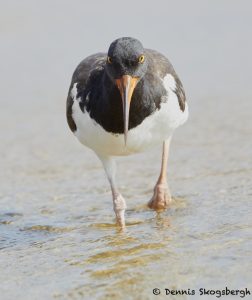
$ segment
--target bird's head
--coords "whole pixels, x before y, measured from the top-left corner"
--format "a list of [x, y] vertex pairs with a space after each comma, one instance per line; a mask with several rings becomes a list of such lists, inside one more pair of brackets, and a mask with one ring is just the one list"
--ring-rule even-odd
[[106, 68], [105, 68], [107, 73], [109, 77], [117, 87], [119, 90], [121, 95], [123, 107], [124, 132], [125, 142], [126, 145], [127, 137], [129, 118], [129, 112], [132, 95], [136, 86], [139, 81], [145, 74], [147, 70], [148, 62], [145, 56], [145, 51], [141, 43], [136, 39], [128, 37], [124, 37], [118, 39], [111, 43], [108, 52]]

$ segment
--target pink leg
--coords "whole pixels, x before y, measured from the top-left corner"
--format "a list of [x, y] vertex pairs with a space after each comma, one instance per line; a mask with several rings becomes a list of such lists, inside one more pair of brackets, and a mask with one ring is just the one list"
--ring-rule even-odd
[[167, 181], [167, 166], [169, 150], [170, 140], [171, 139], [167, 140], [163, 143], [163, 150], [162, 159], [161, 170], [160, 175], [154, 189], [154, 193], [152, 199], [149, 201], [148, 206], [153, 209], [158, 210], [162, 210], [164, 209], [170, 204], [171, 200], [171, 196]]
[[125, 227], [125, 219], [124, 215], [126, 207], [126, 203], [124, 199], [118, 190], [115, 178], [116, 174], [116, 164], [115, 160], [111, 157], [98, 155], [103, 164], [106, 173], [111, 187], [112, 196], [113, 202], [113, 206], [116, 218], [117, 223], [121, 228]]

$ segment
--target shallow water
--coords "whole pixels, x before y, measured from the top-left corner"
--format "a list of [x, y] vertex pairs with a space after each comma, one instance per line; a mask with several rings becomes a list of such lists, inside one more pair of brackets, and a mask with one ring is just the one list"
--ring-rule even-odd
[[[213, 101], [199, 105], [188, 124], [179, 130], [172, 143], [169, 167], [170, 184], [174, 197], [174, 203], [166, 212], [158, 214], [146, 208], [146, 204], [150, 197], [159, 170], [161, 149], [155, 149], [151, 152], [118, 160], [118, 173], [121, 190], [127, 200], [128, 208], [126, 213], [127, 229], [124, 233], [116, 227], [109, 188], [100, 163], [93, 153], [77, 143], [69, 132], [59, 129], [65, 120], [61, 113], [42, 114], [34, 120], [32, 129], [29, 125], [17, 135], [3, 134], [5, 147], [1, 149], [2, 164], [1, 183], [0, 245], [1, 249], [1, 291], [6, 299], [153, 299], [152, 290], [170, 288], [196, 289], [201, 287], [212, 288], [237, 288], [250, 287], [252, 274], [251, 263], [251, 200], [252, 196], [251, 181], [252, 172], [249, 136], [251, 129], [249, 120], [249, 108], [245, 105], [234, 115], [225, 118], [225, 112], [219, 107], [221, 114], [211, 116], [211, 126], [204, 122], [204, 113], [217, 105]], [[22, 116], [16, 114], [17, 124], [5, 119], [5, 123], [12, 132], [19, 130], [19, 124], [27, 117], [24, 111]], [[45, 127], [54, 117], [57, 121], [50, 127]], [[245, 121], [239, 125], [240, 118]], [[44, 128], [39, 135], [39, 128]], [[206, 140], [206, 132], [210, 138]]]
[[[252, 103], [247, 91], [237, 88], [233, 94], [228, 92], [229, 82], [226, 78], [224, 90], [213, 90], [209, 93], [199, 88], [201, 97], [190, 90], [191, 79], [185, 76], [189, 89], [190, 118], [187, 124], [177, 131], [172, 142], [168, 172], [170, 186], [174, 200], [170, 208], [162, 213], [158, 214], [147, 208], [146, 204], [150, 198], [159, 171], [161, 156], [161, 147], [146, 153], [118, 159], [118, 181], [128, 207], [126, 214], [127, 229], [123, 232], [116, 228], [109, 187], [101, 164], [92, 152], [78, 143], [66, 126], [64, 103], [69, 78], [62, 79], [59, 74], [59, 84], [55, 81], [53, 72], [48, 72], [43, 60], [38, 63], [42, 71], [35, 81], [33, 71], [38, 69], [33, 56], [25, 78], [19, 69], [19, 78], [14, 89], [10, 89], [13, 82], [7, 77], [2, 99], [0, 114], [1, 147], [0, 152], [1, 165], [0, 182], [0, 300], [25, 299], [128, 299], [191, 299], [190, 296], [164, 296], [165, 288], [174, 289], [225, 288], [236, 289], [248, 287], [251, 291], [252, 265], [251, 254], [252, 242], [251, 235], [252, 229], [251, 206], [252, 194], [251, 117]], [[13, 28], [4, 31], [7, 41], [13, 33], [21, 29], [14, 23]], [[153, 296], [153, 288], [161, 289], [161, 296]], [[45, 53], [48, 63], [58, 59]], [[193, 299], [211, 299], [197, 294]], [[49, 25], [57, 22], [49, 15]], [[10, 42], [5, 48], [13, 51]], [[46, 16], [46, 10], [44, 6], [42, 11]]]

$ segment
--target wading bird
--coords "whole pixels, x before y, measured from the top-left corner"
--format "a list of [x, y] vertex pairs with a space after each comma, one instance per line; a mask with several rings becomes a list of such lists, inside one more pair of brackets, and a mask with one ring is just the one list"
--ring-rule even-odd
[[156, 210], [165, 209], [171, 201], [171, 197], [167, 181], [166, 171], [170, 141], [175, 129], [186, 121], [188, 117], [188, 109], [182, 84], [168, 59], [157, 51], [143, 48], [142, 44], [137, 39], [129, 37], [123, 37], [112, 42], [107, 53], [98, 53], [85, 58], [77, 67], [73, 74], [67, 101], [67, 120], [70, 128], [81, 143], [94, 151], [102, 162], [110, 184], [113, 198], [113, 205], [117, 222], [120, 226], [125, 227], [125, 220], [124, 215], [126, 207], [125, 201], [118, 189], [116, 182], [116, 166], [114, 157], [128, 155], [144, 151], [154, 146], [163, 144], [161, 171], [154, 189], [153, 198], [148, 202], [149, 207]]

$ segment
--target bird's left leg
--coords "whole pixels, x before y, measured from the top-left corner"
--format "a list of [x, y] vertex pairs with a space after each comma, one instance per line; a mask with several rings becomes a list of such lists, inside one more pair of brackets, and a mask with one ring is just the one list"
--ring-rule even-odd
[[164, 209], [168, 206], [171, 201], [171, 196], [167, 181], [167, 166], [169, 150], [170, 142], [170, 138], [163, 143], [163, 151], [162, 158], [161, 171], [158, 180], [154, 189], [154, 193], [152, 198], [149, 202], [148, 205], [149, 207], [156, 210], [160, 210]]
[[98, 156], [102, 162], [103, 165], [109, 181], [111, 188], [113, 200], [113, 206], [115, 213], [117, 222], [119, 226], [124, 227], [125, 225], [125, 219], [124, 215], [126, 207], [126, 203], [124, 199], [120, 193], [117, 187], [115, 178], [116, 176], [116, 163], [113, 157], [108, 156], [104, 156], [98, 155]]

